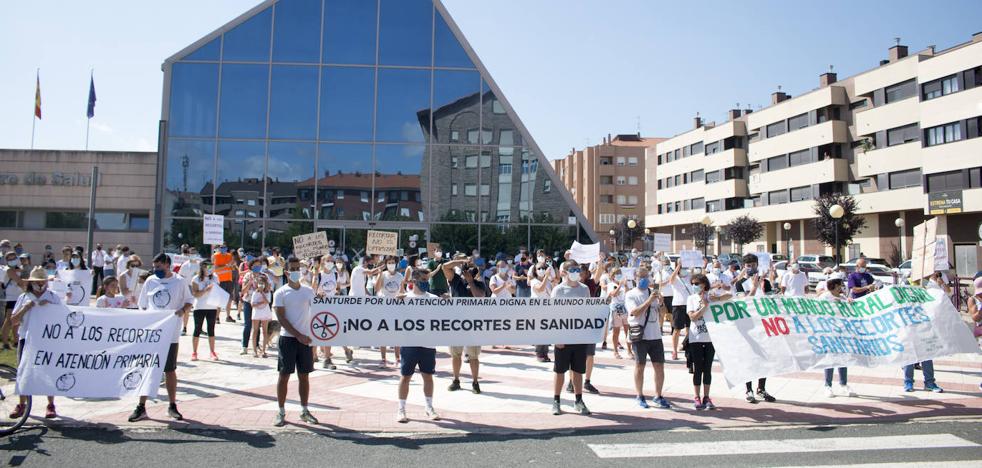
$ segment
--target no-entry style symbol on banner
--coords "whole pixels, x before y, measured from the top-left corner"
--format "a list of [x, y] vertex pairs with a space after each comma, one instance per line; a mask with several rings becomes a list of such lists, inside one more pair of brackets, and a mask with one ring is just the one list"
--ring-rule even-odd
[[311, 322], [311, 333], [317, 338], [323, 340], [329, 340], [335, 337], [339, 330], [339, 321], [335, 315], [329, 312], [321, 312], [314, 316]]

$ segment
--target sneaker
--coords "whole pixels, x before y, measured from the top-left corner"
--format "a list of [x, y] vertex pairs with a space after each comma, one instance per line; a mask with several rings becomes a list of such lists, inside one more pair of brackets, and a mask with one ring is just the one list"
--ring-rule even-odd
[[547, 362], [547, 358], [543, 356], [537, 356], [536, 359], [539, 362]]
[[212, 361], [218, 361], [219, 359], [216, 353], [211, 353], [210, 356]]
[[172, 418], [179, 421], [183, 420], [183, 416], [178, 410], [176, 404], [170, 404], [168, 408], [168, 415]]
[[762, 399], [767, 402], [771, 403], [776, 401], [776, 398], [770, 395], [770, 394], [763, 390], [758, 390], [757, 395], [757, 397]]
[[469, 364], [470, 360], [470, 356], [465, 354], [463, 362]]
[[554, 400], [552, 406], [552, 414], [555, 415], [561, 415], [562, 413], [560, 402]]
[[709, 397], [705, 397], [703, 401], [704, 408], [707, 410], [714, 410], [717, 408]]
[[225, 320], [226, 323], [234, 323], [237, 321], [230, 316], [227, 316]]
[[128, 418], [128, 422], [134, 422], [146, 419], [149, 419], [144, 405], [137, 405], [134, 410]]
[[914, 369], [917, 370], [922, 370], [922, 367], [920, 362], [918, 362], [914, 364]]
[[448, 387], [448, 391], [456, 391], [461, 389], [460, 382], [456, 379], [452, 381], [452, 382]]
[[17, 404], [12, 412], [8, 415], [10, 419], [17, 419], [23, 416], [25, 409], [25, 404]]
[[645, 409], [649, 409], [649, 405], [646, 400], [643, 396], [638, 396], [640, 397], [636, 397], [637, 402], [640, 407]]
[[588, 392], [592, 394], [598, 394], [600, 393], [598, 389], [592, 385], [592, 383], [588, 381], [586, 381], [583, 388]]
[[661, 396], [657, 397], [653, 400], [661, 409], [670, 409], [671, 405], [664, 397]]
[[48, 404], [46, 408], [45, 417], [47, 419], [53, 419], [57, 417], [56, 409], [54, 404]]
[[824, 393], [827, 398], [834, 398], [835, 394], [831, 386], [824, 386]]
[[755, 397], [754, 393], [751, 391], [747, 391], [746, 394], [746, 401], [752, 404], [754, 404], [758, 403], [757, 399]]
[[281, 427], [285, 425], [285, 414], [277, 412], [277, 413], [274, 419], [274, 426], [279, 427]]
[[903, 388], [905, 392], [913, 392], [914, 390], [913, 383], [905, 383]]
[[303, 410], [300, 415], [300, 419], [305, 422], [309, 424], [313, 424], [314, 425], [319, 424], [319, 421], [311, 414], [309, 410]]
[[187, 328], [185, 327], [183, 327], [181, 333], [182, 336], [186, 336], [187, 332]]
[[699, 397], [695, 397], [694, 399], [693, 408], [696, 410], [702, 410], [706, 408]]
[[839, 393], [843, 395], [848, 397], [852, 397], [856, 396], [856, 393], [852, 390], [850, 386], [846, 385], [839, 385], [838, 388]]
[[337, 366], [335, 366], [330, 358], [326, 358], [323, 363], [323, 369], [331, 370], [335, 370]]
[[581, 415], [590, 415], [592, 414], [583, 401], [577, 401], [574, 405], [575, 410]]
[[438, 413], [436, 412], [434, 408], [430, 407], [429, 407], [425, 409], [426, 414], [429, 419], [435, 421], [439, 421], [440, 417]]
[[407, 423], [409, 422], [409, 418], [408, 418], [405, 410], [403, 409], [397, 409], [396, 421], [400, 423]]
[[248, 349], [246, 348], [242, 348], [240, 355], [247, 355], [248, 353]]
[[195, 352], [193, 352], [191, 356], [191, 361], [197, 361], [198, 359], [198, 354]]
[[567, 393], [574, 393], [574, 387], [572, 382], [571, 381], [567, 383], [566, 389]]
[[351, 363], [353, 360], [353, 350], [349, 349], [345, 349], [344, 351], [346, 359], [346, 363]]
[[678, 353], [675, 351], [673, 351], [671, 355], [671, 360], [676, 361], [674, 360], [678, 360]]
[[602, 350], [606, 350], [607, 348], [607, 343], [605, 340], [602, 344], [601, 348]]
[[932, 385], [926, 385], [924, 389], [935, 393], [943, 393], [944, 390], [936, 384], [930, 384]]
[[473, 383], [472, 381], [472, 393], [476, 394], [480, 394], [481, 392], [480, 386], [478, 382], [474, 381]]

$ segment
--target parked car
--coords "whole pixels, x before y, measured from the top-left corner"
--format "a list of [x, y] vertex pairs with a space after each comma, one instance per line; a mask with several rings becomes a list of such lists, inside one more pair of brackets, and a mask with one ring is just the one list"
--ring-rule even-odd
[[861, 258], [865, 258], [868, 265], [878, 265], [883, 266], [889, 269], [893, 267], [885, 260], [881, 258], [865, 257], [857, 257], [852, 259], [851, 259], [846, 262], [848, 264], [854, 264]]
[[[867, 273], [873, 276], [874, 280], [879, 281], [885, 285], [893, 285], [896, 281], [896, 274], [890, 269], [881, 265], [875, 264], [869, 264], [867, 267]], [[845, 269], [847, 275], [855, 272], [856, 268], [855, 263], [846, 263], [838, 265]]]
[[[901, 263], [899, 267], [890, 270], [896, 273], [902, 277], [909, 277], [911, 273], [912, 265], [912, 260], [908, 260]], [[949, 263], [949, 269], [954, 269], [953, 265]]]
[[820, 255], [802, 255], [797, 257], [797, 261], [804, 271], [807, 267], [816, 271], [820, 271], [827, 267], [834, 267], [836, 263], [834, 258], [830, 256]]
[[772, 262], [786, 261], [788, 260], [788, 256], [781, 254], [770, 254]]

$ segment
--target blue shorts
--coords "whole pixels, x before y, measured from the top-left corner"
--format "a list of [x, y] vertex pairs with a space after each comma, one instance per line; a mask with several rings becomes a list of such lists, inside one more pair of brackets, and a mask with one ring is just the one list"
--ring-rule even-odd
[[418, 365], [420, 373], [433, 375], [435, 372], [435, 356], [436, 352], [435, 348], [419, 347], [401, 347], [400, 351], [401, 367], [400, 371], [402, 376], [412, 376]]

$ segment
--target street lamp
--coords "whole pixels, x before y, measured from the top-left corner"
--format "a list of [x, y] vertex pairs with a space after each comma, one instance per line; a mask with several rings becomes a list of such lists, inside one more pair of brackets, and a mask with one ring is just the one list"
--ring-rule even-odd
[[898, 217], [895, 221], [895, 226], [899, 229], [900, 253], [900, 263], [904, 263], [904, 257], [906, 249], [905, 244], [905, 235], [903, 227], [905, 223], [904, 219]]
[[712, 224], [712, 220], [707, 214], [700, 222], [706, 227], [703, 229], [705, 238], [704, 241], [704, 258], [707, 254], [708, 242], [712, 231], [708, 228]]
[[792, 227], [791, 223], [785, 222], [783, 226], [785, 232], [786, 242], [786, 252], [788, 256], [788, 261], [790, 262], [792, 260], [791, 249], [792, 244], [790, 231]]
[[615, 235], [616, 237], [616, 231], [612, 228], [609, 232], [609, 233], [611, 240], [612, 247], [611, 248], [612, 251], [616, 252], [616, 240]]
[[834, 224], [835, 228], [835, 245], [834, 260], [837, 265], [839, 262], [839, 235], [840, 223], [837, 221], [844, 216], [844, 209], [840, 204], [835, 204], [830, 207], [828, 211], [830, 216], [835, 220]]
[[[637, 223], [635, 219], [629, 219], [626, 224], [628, 228], [633, 230], [637, 227]], [[622, 250], [624, 247], [624, 237], [622, 232], [621, 245], [622, 243]], [[633, 235], [632, 235], [629, 240], [631, 240], [631, 245], [632, 249], [634, 247], [633, 240]]]
[[650, 229], [645, 227], [644, 232], [644, 238], [645, 250], [653, 250], [653, 248], [649, 248], [648, 239], [648, 238], [651, 233]]

